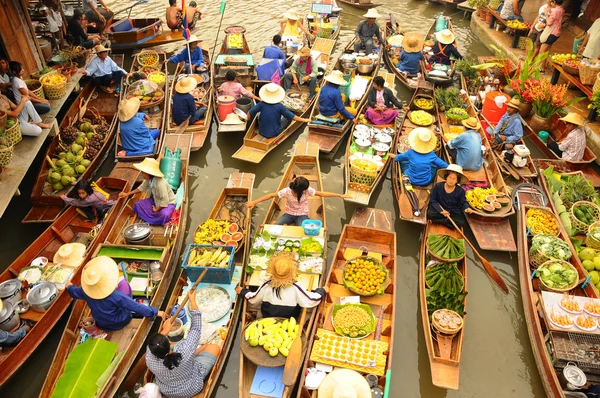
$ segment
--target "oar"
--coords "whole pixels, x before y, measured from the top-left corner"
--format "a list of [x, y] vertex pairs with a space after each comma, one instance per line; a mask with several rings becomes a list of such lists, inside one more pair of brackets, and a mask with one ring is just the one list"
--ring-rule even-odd
[[[503, 279], [488, 261], [480, 255], [471, 242], [467, 238], [462, 231], [456, 224], [453, 220], [449, 214], [447, 217], [455, 228], [469, 245], [484, 267], [485, 270], [495, 283], [506, 293], [509, 291], [507, 286]], [[444, 211], [443, 207], [441, 211]]]
[[[403, 219], [413, 219], [414, 217], [411, 204], [409, 199], [407, 195], [407, 191], [401, 177], [399, 182], [400, 186], [399, 205], [400, 214]], [[400, 165], [396, 166], [400, 168]]]

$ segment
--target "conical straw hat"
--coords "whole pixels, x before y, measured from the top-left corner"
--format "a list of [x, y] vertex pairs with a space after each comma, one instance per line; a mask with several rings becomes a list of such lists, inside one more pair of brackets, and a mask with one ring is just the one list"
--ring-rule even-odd
[[99, 256], [89, 261], [84, 268], [81, 279], [81, 286], [84, 291], [90, 298], [99, 300], [108, 297], [117, 288], [119, 276], [117, 264], [112, 258], [105, 256]]

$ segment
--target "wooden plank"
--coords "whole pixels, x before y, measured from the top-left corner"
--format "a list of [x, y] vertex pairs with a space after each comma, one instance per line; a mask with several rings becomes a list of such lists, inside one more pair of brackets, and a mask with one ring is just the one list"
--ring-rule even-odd
[[484, 250], [506, 251], [513, 252], [517, 250], [515, 241], [509, 219], [507, 218], [495, 221], [485, 221], [471, 217], [467, 217], [467, 220], [480, 248]]
[[255, 177], [255, 175], [251, 173], [232, 173], [229, 178], [226, 187], [229, 188], [245, 188], [252, 189]]
[[393, 232], [393, 218], [391, 212], [388, 211], [370, 208], [357, 208], [351, 218], [350, 225], [354, 225], [363, 226], [379, 230], [385, 230], [383, 231]]

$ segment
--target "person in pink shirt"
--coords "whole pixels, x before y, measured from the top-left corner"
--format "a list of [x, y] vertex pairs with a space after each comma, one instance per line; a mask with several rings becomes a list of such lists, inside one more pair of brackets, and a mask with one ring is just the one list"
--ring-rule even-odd
[[288, 187], [276, 192], [268, 194], [254, 201], [247, 202], [247, 207], [250, 209], [259, 203], [267, 200], [277, 198], [286, 198], [285, 207], [285, 213], [277, 220], [276, 225], [283, 225], [294, 224], [301, 227], [303, 221], [307, 219], [309, 214], [308, 198], [312, 196], [348, 198], [352, 196], [334, 193], [316, 191], [314, 188], [311, 188], [308, 179], [302, 176], [298, 177], [294, 176], [293, 180]]
[[[544, 42], [540, 39], [542, 43], [539, 52], [540, 53], [548, 52], [553, 44], [555, 43], [560, 36], [563, 16], [565, 11], [562, 5], [565, 0], [551, 0], [547, 9], [547, 21], [545, 29], [552, 29], [549, 35]], [[547, 58], [542, 61], [540, 72], [545, 73], [545, 69]]]
[[229, 70], [226, 74], [226, 80], [218, 89], [220, 95], [226, 95], [234, 97], [236, 100], [242, 96], [248, 97], [253, 99], [256, 101], [260, 101], [260, 98], [256, 96], [250, 91], [243, 87], [241, 83], [235, 81], [237, 75], [233, 70]]

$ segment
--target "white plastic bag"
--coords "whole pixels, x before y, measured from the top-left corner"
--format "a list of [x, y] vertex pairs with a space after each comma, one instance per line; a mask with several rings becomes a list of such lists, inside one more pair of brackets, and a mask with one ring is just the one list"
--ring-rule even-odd
[[162, 398], [162, 396], [157, 385], [153, 383], [148, 383], [141, 387], [135, 391], [136, 394], [140, 394], [138, 398]]

